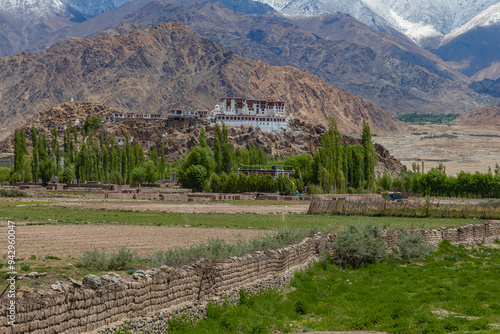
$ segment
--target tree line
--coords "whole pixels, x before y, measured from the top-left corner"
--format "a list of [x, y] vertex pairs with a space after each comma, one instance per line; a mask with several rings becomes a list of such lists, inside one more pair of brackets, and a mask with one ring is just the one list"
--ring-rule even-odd
[[[310, 193], [340, 193], [371, 192], [377, 190], [374, 169], [377, 158], [371, 138], [369, 125], [364, 123], [362, 137], [362, 145], [346, 146], [341, 145], [340, 136], [335, 119], [331, 117], [328, 129], [322, 137], [319, 149], [312, 154], [306, 153], [280, 158], [266, 155], [262, 148], [250, 147], [239, 147], [235, 149], [228, 136], [228, 128], [223, 124], [214, 126], [212, 147], [207, 144], [206, 130], [202, 128], [199, 137], [199, 145], [192, 148], [179, 162], [167, 164], [161, 136], [156, 138], [153, 146], [146, 151], [137, 143], [131, 144], [127, 134], [123, 145], [117, 144], [114, 137], [105, 138], [100, 118], [89, 116], [81, 128], [65, 129], [60, 140], [57, 128], [52, 129], [49, 139], [45, 134], [39, 135], [33, 126], [31, 130], [32, 151], [28, 151], [25, 133], [16, 129], [14, 140], [14, 166], [8, 173], [10, 181], [41, 181], [46, 185], [55, 175], [64, 183], [95, 181], [108, 183], [136, 185], [146, 183], [154, 183], [169, 177], [172, 172], [176, 172], [180, 183], [184, 187], [200, 191], [229, 192], [278, 192], [284, 194], [294, 194], [296, 190], [302, 192], [306, 190]], [[283, 175], [275, 179], [271, 176], [256, 173], [248, 176], [237, 175], [237, 167], [246, 166], [276, 167], [285, 165], [295, 170], [295, 177], [291, 179]], [[0, 176], [7, 174], [5, 169], [1, 169]]]
[[[203, 128], [200, 134], [198, 146], [194, 147], [180, 162], [178, 170], [179, 180], [184, 187], [200, 190], [219, 192], [243, 192], [247, 191], [278, 192], [282, 194], [294, 194], [296, 190], [302, 193], [305, 189], [309, 193], [352, 193], [376, 191], [376, 186], [374, 168], [377, 161], [377, 157], [371, 137], [370, 129], [368, 123], [364, 122], [362, 137], [362, 145], [345, 146], [341, 145], [340, 136], [335, 119], [331, 117], [329, 127], [321, 139], [320, 148], [312, 154], [306, 153], [290, 156], [280, 160], [276, 156], [273, 161], [261, 151], [253, 147], [243, 150], [239, 148], [235, 150], [228, 136], [228, 130], [224, 124], [215, 126], [213, 148], [209, 148], [206, 141], [206, 134]], [[248, 176], [236, 175], [238, 165], [255, 165], [290, 166], [295, 172], [295, 177], [291, 180], [283, 175], [275, 180], [272, 176], [255, 173]]]
[[489, 169], [485, 174], [478, 171], [474, 173], [461, 171], [457, 176], [447, 175], [444, 165], [440, 162], [437, 168], [432, 168], [427, 172], [423, 172], [424, 164], [421, 169], [418, 164], [414, 163], [410, 171], [402, 171], [397, 176], [393, 177], [386, 173], [378, 179], [378, 185], [381, 190], [389, 190], [424, 194], [422, 195], [470, 198], [470, 197], [477, 198], [500, 198], [500, 167], [497, 162], [494, 170]]

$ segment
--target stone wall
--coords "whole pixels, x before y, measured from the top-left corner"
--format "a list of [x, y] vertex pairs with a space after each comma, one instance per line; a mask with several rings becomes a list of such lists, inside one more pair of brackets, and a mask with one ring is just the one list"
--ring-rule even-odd
[[[127, 319], [137, 319], [134, 323], [140, 333], [159, 333], [164, 331], [168, 319], [181, 312], [189, 311], [196, 316], [203, 316], [205, 302], [209, 300], [225, 300], [236, 301], [241, 288], [253, 293], [267, 289], [281, 287], [289, 281], [294, 271], [303, 269], [319, 258], [327, 249], [327, 242], [333, 235], [317, 235], [298, 244], [274, 251], [261, 251], [238, 258], [234, 257], [222, 262], [200, 261], [182, 269], [163, 266], [146, 272], [139, 271], [126, 280], [112, 273], [100, 277], [101, 284], [97, 285], [75, 282], [61, 283], [43, 291], [17, 291], [16, 327], [7, 327], [7, 316], [0, 317], [0, 333], [76, 333], [95, 332], [100, 328], [108, 328], [100, 333], [111, 333], [117, 325]], [[484, 241], [492, 241], [500, 236], [500, 221], [491, 221], [489, 223], [431, 230], [414, 230], [423, 234], [425, 242], [436, 244], [445, 238], [455, 244], [473, 244]], [[397, 232], [387, 230], [384, 234], [388, 248], [392, 247], [397, 237]], [[7, 314], [8, 299], [4, 296], [0, 300], [0, 314]]]

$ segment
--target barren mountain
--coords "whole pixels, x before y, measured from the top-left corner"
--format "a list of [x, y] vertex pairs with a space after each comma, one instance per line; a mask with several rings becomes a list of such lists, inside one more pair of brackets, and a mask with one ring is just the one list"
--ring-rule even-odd
[[[224, 5], [231, 6], [233, 10], [217, 2], [182, 0], [133, 0], [116, 9], [102, 14], [77, 25], [61, 29], [54, 33], [45, 35], [31, 45], [30, 51], [42, 51], [48, 45], [65, 38], [94, 36], [104, 30], [114, 28], [107, 34], [120, 34], [141, 27], [168, 22], [183, 22], [202, 35], [239, 54], [277, 66], [291, 65], [320, 77], [328, 83], [346, 90], [355, 95], [369, 100], [396, 114], [414, 112], [453, 112], [460, 113], [471, 108], [480, 108], [496, 102], [491, 98], [483, 98], [466, 87], [471, 80], [451, 69], [441, 60], [400, 35], [391, 39], [390, 35], [371, 29], [347, 15], [331, 16], [316, 20], [324, 26], [312, 30], [312, 25], [301, 22], [289, 21], [277, 14], [245, 15], [239, 12], [255, 12], [250, 0], [224, 1]], [[294, 23], [301, 24], [304, 29], [311, 29], [311, 33], [299, 28]], [[334, 39], [331, 32], [325, 36], [324, 31], [336, 31]]]
[[454, 120], [451, 124], [460, 125], [465, 127], [474, 129], [479, 130], [496, 130], [500, 129], [500, 104], [495, 106], [491, 106], [481, 109], [465, 113]]
[[164, 112], [172, 108], [191, 109], [212, 109], [219, 97], [232, 96], [281, 100], [286, 102], [288, 112], [300, 119], [315, 123], [326, 123], [330, 115], [335, 117], [341, 130], [345, 132], [359, 132], [364, 119], [370, 123], [373, 134], [400, 131], [401, 125], [390, 113], [368, 101], [356, 97], [343, 90], [331, 86], [314, 76], [291, 67], [272, 67], [261, 61], [254, 61], [236, 54], [201, 36], [182, 23], [169, 23], [112, 37], [106, 36], [94, 39], [71, 39], [57, 43], [40, 55], [24, 53], [0, 59], [0, 121], [3, 127], [2, 136], [25, 123], [29, 118], [48, 107], [71, 99], [97, 102], [128, 111]]
[[[316, 34], [302, 30], [293, 24], [271, 16], [245, 16], [219, 4], [203, 2], [192, 4], [188, 7], [170, 4], [157, 0], [146, 5], [136, 12], [125, 18], [125, 21], [141, 27], [171, 21], [184, 22], [202, 35], [226, 47], [255, 60], [262, 60], [271, 65], [291, 65], [317, 76], [335, 86], [343, 88], [355, 95], [369, 100], [395, 113], [422, 112], [463, 112], [469, 108], [479, 108], [486, 105], [480, 100], [478, 95], [464, 85], [470, 82], [468, 78], [451, 70], [437, 57], [421, 49], [414, 44], [412, 49], [393, 42], [388, 39], [377, 36], [369, 47], [357, 43], [351, 43], [349, 34], [335, 40], [328, 40]], [[349, 17], [350, 24], [356, 22], [353, 30], [361, 29], [359, 36], [366, 34], [365, 38], [371, 37], [363, 32], [369, 30], [372, 38], [378, 33]], [[115, 31], [120, 34], [124, 28], [123, 24]], [[342, 29], [342, 23], [338, 22], [336, 29]]]
[[[269, 155], [279, 154], [283, 157], [303, 153], [312, 153], [317, 150], [320, 144], [320, 139], [325, 130], [325, 126], [307, 123], [296, 120], [291, 122], [290, 128], [285, 133], [263, 133], [260, 129], [246, 128], [229, 128], [229, 138], [235, 147], [262, 147], [265, 153]], [[36, 128], [39, 134], [49, 134], [53, 127], [59, 125], [66, 125], [71, 127], [76, 119], [85, 120], [87, 116], [97, 116], [102, 118], [119, 110], [99, 104], [86, 102], [64, 103], [47, 109], [32, 118], [22, 129], [26, 134], [29, 141], [32, 125]], [[139, 119], [127, 119], [116, 122], [106, 122], [102, 124], [105, 136], [123, 137], [127, 134], [133, 137], [136, 142], [148, 142], [153, 145], [152, 135], [165, 132], [164, 122]], [[168, 162], [179, 160], [183, 155], [188, 153], [191, 148], [199, 144], [198, 139], [200, 131], [203, 125], [199, 125], [182, 130], [167, 129], [167, 136], [162, 137]], [[375, 143], [375, 148], [379, 158], [378, 171], [382, 172], [386, 170], [392, 173], [398, 173], [404, 166], [397, 160], [381, 145]], [[12, 152], [14, 142], [13, 133], [8, 138], [0, 142], [0, 152]], [[342, 145], [355, 145], [361, 143], [360, 139], [356, 139], [345, 135], [341, 135]], [[213, 145], [213, 126], [206, 126], [208, 144]]]

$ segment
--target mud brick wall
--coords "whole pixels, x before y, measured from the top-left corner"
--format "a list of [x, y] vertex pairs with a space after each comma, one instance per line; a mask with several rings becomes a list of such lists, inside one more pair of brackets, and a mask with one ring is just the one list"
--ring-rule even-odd
[[[17, 299], [16, 326], [8, 328], [7, 317], [0, 317], [0, 333], [78, 333], [91, 332], [121, 320], [134, 317], [144, 316], [150, 313], [171, 308], [176, 306], [210, 299], [236, 291], [246, 285], [254, 284], [292, 269], [312, 263], [325, 248], [325, 238], [319, 235], [313, 238], [308, 238], [299, 244], [274, 251], [257, 252], [253, 254], [216, 263], [196, 263], [183, 269], [174, 269], [164, 266], [160, 269], [150, 270], [145, 274], [134, 274], [131, 279], [121, 279], [118, 283], [110, 281], [105, 275], [101, 277], [103, 283], [97, 290], [84, 285], [80, 288], [67, 284], [68, 291], [64, 292], [55, 291], [51, 289], [40, 292], [19, 293]], [[0, 313], [7, 314], [8, 299], [2, 297]]]
[[[332, 246], [327, 246], [327, 240], [332, 240], [332, 235], [323, 235], [319, 234], [298, 244], [273, 251], [261, 251], [241, 257], [234, 257], [222, 262], [200, 261], [181, 269], [166, 267], [136, 273], [129, 278], [112, 279], [111, 274], [100, 276], [103, 284], [95, 290], [87, 285], [76, 287], [67, 282], [67, 291], [58, 291], [54, 289], [47, 289], [43, 291], [18, 291], [16, 302], [16, 327], [9, 327], [7, 317], [0, 317], [0, 333], [78, 333], [97, 332], [97, 328], [107, 328], [100, 333], [112, 333], [118, 324], [128, 319], [143, 317], [136, 322], [141, 329], [137, 333], [163, 333], [168, 319], [183, 311], [189, 310], [199, 317], [203, 315], [203, 303], [210, 300], [224, 300], [237, 301], [238, 291], [242, 288], [253, 294], [266, 289], [281, 287], [288, 282], [294, 271], [305, 268], [327, 251]], [[489, 223], [431, 230], [413, 230], [414, 233], [421, 233], [426, 242], [436, 244], [445, 238], [455, 244], [472, 244], [484, 241], [492, 241], [500, 236], [500, 221], [490, 221]], [[397, 231], [386, 231], [383, 235], [390, 250], [397, 239]], [[5, 296], [0, 299], [0, 313], [6, 315], [9, 301]]]

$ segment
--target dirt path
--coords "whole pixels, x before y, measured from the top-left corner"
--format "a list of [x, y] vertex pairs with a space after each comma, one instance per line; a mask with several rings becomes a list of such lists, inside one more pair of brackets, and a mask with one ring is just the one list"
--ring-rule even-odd
[[[135, 251], [144, 256], [150, 255], [156, 251], [169, 249], [176, 246], [186, 247], [192, 244], [205, 242], [212, 237], [218, 237], [228, 242], [236, 242], [240, 236], [246, 240], [266, 232], [251, 230], [245, 230], [210, 228], [171, 227], [161, 226], [125, 226], [91, 225], [78, 226], [72, 225], [36, 225], [32, 226], [16, 226], [16, 257], [21, 258], [28, 258], [32, 255], [41, 256], [51, 255], [63, 258], [71, 257], [76, 258], [82, 255], [84, 251], [94, 247], [107, 252], [115, 251], [123, 246]], [[7, 249], [7, 229], [3, 227], [0, 231], [0, 245], [1, 249]]]

